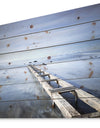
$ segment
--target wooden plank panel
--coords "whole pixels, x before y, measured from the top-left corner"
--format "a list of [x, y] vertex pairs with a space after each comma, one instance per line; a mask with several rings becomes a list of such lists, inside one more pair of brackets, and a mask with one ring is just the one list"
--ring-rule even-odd
[[89, 60], [84, 60], [78, 61], [66, 62], [60, 63], [50, 64], [42, 66], [37, 66], [40, 68], [61, 78], [66, 79], [76, 79], [89, 78], [100, 77], [100, 59], [91, 59]]
[[[53, 74], [59, 77], [59, 78], [66, 79], [71, 79], [69, 80], [76, 79], [91, 78], [100, 77], [100, 59], [92, 59], [90, 60], [76, 61], [68, 62], [53, 64], [48, 65], [40, 66], [40, 68]], [[22, 83], [26, 83], [31, 82], [33, 81], [31, 76], [28, 71], [26, 67], [22, 67], [24, 68], [20, 68], [0, 70], [0, 83], [1, 85], [4, 84]]]
[[9, 24], [0, 26], [0, 39], [9, 37], [21, 35], [31, 33], [42, 31], [43, 31], [56, 28], [72, 25], [78, 24], [91, 21], [100, 19], [100, 14], [99, 12], [100, 8], [100, 4], [96, 4], [98, 5], [94, 5], [82, 8], [72, 10], [58, 13], [46, 16], [44, 16], [40, 17], [27, 20], [19, 22]]
[[13, 102], [0, 102], [0, 118], [23, 118], [21, 117], [28, 118], [59, 118], [63, 117], [59, 111], [55, 108], [50, 107], [52, 106], [52, 101], [50, 100], [34, 100], [36, 101], [32, 100], [34, 101], [25, 101], [19, 102], [21, 101], [17, 102], [19, 101]]
[[[100, 27], [100, 21], [96, 21], [96, 22], [92, 22], [85, 24], [78, 25], [74, 26], [68, 27], [63, 28], [49, 31], [38, 33], [22, 36], [10, 38], [2, 40], [0, 40], [0, 54], [12, 52], [21, 51], [25, 50], [41, 48], [46, 47], [54, 46], [59, 45], [72, 43], [77, 42], [89, 40], [100, 38], [100, 31], [99, 33]], [[93, 24], [95, 23], [95, 25]]]
[[55, 108], [50, 107], [52, 106], [52, 101], [50, 100], [33, 100], [31, 101], [24, 101], [8, 102], [0, 102], [0, 118], [23, 118], [21, 117], [26, 118], [61, 118], [62, 116], [60, 112]]
[[0, 55], [0, 69], [2, 69], [15, 67], [26, 66], [31, 63], [28, 62], [32, 62], [32, 64], [37, 64], [35, 65], [46, 63], [46, 64], [51, 63], [67, 61], [77, 60], [86, 59], [95, 58], [99, 58], [100, 56], [100, 40], [93, 40], [95, 41], [90, 41], [86, 42], [78, 43], [67, 45], [59, 46], [48, 48], [35, 50], [20, 52], [16, 53], [12, 53], [8, 54]]
[[100, 97], [100, 78], [89, 78], [85, 79], [81, 79], [67, 80], [67, 81], [71, 82], [71, 83], [80, 88], [84, 89], [84, 88], [89, 90], [91, 90], [89, 91], [94, 90], [92, 91]]
[[[13, 84], [23, 83], [36, 82], [35, 78], [34, 80], [33, 80], [30, 74], [27, 70], [26, 68], [17, 68], [17, 69], [1, 70], [0, 73], [0, 85], [4, 85]], [[100, 84], [100, 78], [96, 78], [82, 79], [78, 79], [76, 78], [75, 80], [71, 79], [70, 78], [69, 82], [75, 82], [72, 84], [74, 84], [79, 87], [81, 88], [85, 88], [97, 91], [97, 90], [100, 91], [99, 82]], [[64, 74], [65, 77], [64, 78], [67, 80], [67, 74]], [[58, 77], [61, 78], [64, 76], [62, 76]], [[55, 74], [55, 72], [52, 73]], [[17, 75], [14, 75], [15, 74]]]
[[36, 77], [39, 82], [45, 90], [47, 93], [55, 103], [58, 107], [62, 113], [65, 118], [70, 118], [77, 115], [80, 115], [80, 113], [79, 113], [65, 100], [59, 93], [55, 93], [51, 94], [50, 89], [54, 89], [46, 82], [41, 82], [45, 80], [44, 79], [38, 75], [38, 73], [31, 68], [33, 67], [28, 66], [28, 69], [31, 71], [32, 75]]
[[33, 82], [33, 81], [32, 77], [26, 67], [21, 68], [10, 69], [4, 70], [0, 70], [0, 85], [10, 84], [14, 84], [23, 83]]
[[[38, 113], [38, 114], [37, 116], [40, 117], [40, 115], [43, 117], [45, 115], [45, 117], [48, 116], [52, 109], [51, 107], [51, 103], [49, 104], [49, 101], [51, 100], [34, 100], [30, 101], [26, 100], [27, 101], [21, 100], [23, 101], [19, 100], [17, 102], [16, 100], [16, 104], [14, 101], [9, 102], [11, 101], [4, 102], [0, 102], [0, 117], [5, 117], [3, 115], [6, 114], [8, 114], [9, 111], [9, 109], [12, 116], [15, 116], [17, 115], [19, 118], [21, 113], [23, 113], [25, 114], [24, 115], [24, 116], [26, 115], [25, 113], [27, 113], [29, 112], [26, 110], [30, 110], [30, 114], [31, 113], [30, 115], [28, 115], [26, 116], [29, 117], [31, 115], [34, 117], [35, 117], [35, 115], [32, 115], [32, 114], [34, 113], [34, 111]], [[42, 112], [46, 110], [47, 111], [48, 109], [49, 112], [48, 108], [47, 106], [49, 106], [50, 108], [50, 112], [47, 113], [49, 114], [47, 115], [43, 114]], [[19, 116], [17, 114], [15, 115], [14, 112], [17, 111], [17, 113], [19, 112]], [[30, 90], [29, 89], [29, 93], [31, 93], [30, 95], [32, 95], [32, 94]], [[41, 107], [41, 115], [40, 113], [40, 109]], [[60, 117], [59, 114], [59, 112], [57, 116]], [[8, 118], [8, 115], [5, 115], [6, 118], [7, 116]], [[18, 110], [20, 110], [21, 107], [21, 112], [19, 111]], [[38, 108], [38, 106], [42, 106], [40, 107]], [[12, 106], [12, 108], [9, 107]], [[23, 110], [24, 111], [26, 112], [24, 113]], [[11, 116], [9, 114], [10, 118]], [[32, 87], [31, 89], [33, 90]], [[26, 97], [26, 92], [25, 95]], [[96, 81], [95, 83], [97, 83]], [[12, 84], [11, 86], [13, 86]], [[41, 98], [40, 96], [39, 98]], [[47, 105], [46, 107], [46, 103]], [[35, 111], [34, 109], [35, 107]], [[38, 112], [39, 110], [39, 114]], [[6, 91], [6, 88], [5, 89]], [[22, 94], [23, 96], [23, 93]], [[32, 105], [33, 104], [35, 105]], [[53, 109], [54, 111], [54, 108]]]
[[48, 100], [50, 99], [46, 92], [44, 91], [38, 81], [35, 80], [33, 83], [21, 84], [6, 85], [0, 86], [0, 102], [9, 101], [14, 101], [12, 102], [16, 101], [20, 101], [23, 100], [21, 101], [28, 100], [26, 101], [37, 100]]

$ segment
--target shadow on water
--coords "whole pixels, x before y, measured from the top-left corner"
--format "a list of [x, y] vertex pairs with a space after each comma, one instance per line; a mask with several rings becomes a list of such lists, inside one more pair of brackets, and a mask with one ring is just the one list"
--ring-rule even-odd
[[[68, 92], [65, 92], [61, 94], [76, 110], [81, 114], [85, 114], [95, 112], [97, 111], [91, 107], [87, 104], [82, 101], [83, 100], [78, 99], [77, 105], [76, 107], [75, 100], [75, 96]], [[81, 89], [83, 90], [99, 98], [100, 98], [100, 94], [92, 90], [90, 90], [86, 88], [83, 88], [85, 89]], [[55, 83], [57, 82], [50, 82], [52, 87], [56, 88], [59, 86]], [[80, 86], [75, 83], [67, 81], [68, 82], [79, 88], [79, 87]], [[60, 87], [61, 89], [61, 86]]]

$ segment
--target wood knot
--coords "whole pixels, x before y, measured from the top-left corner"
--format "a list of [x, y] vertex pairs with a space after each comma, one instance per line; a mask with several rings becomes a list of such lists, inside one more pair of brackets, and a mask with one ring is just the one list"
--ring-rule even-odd
[[96, 25], [96, 22], [92, 22], [92, 25]]
[[39, 96], [37, 96], [38, 101], [39, 100]]
[[91, 39], [95, 39], [95, 38], [94, 34], [91, 38]]
[[8, 47], [11, 45], [9, 44], [5, 45]]
[[28, 72], [24, 71], [25, 74]]
[[85, 87], [83, 85], [79, 87], [82, 89]]
[[9, 105], [9, 108], [12, 108], [12, 105]]
[[51, 56], [48, 56], [47, 59], [51, 59]]
[[2, 88], [2, 85], [0, 85], [0, 88]]
[[11, 65], [11, 62], [7, 63], [10, 65]]
[[78, 15], [77, 19], [79, 20], [80, 18]]
[[94, 63], [90, 62], [88, 63], [91, 65]]
[[48, 33], [52, 33], [51, 32], [47, 31], [44, 32], [48, 34]]
[[35, 26], [31, 25], [30, 24], [30, 28], [33, 28]]
[[29, 38], [25, 37], [23, 38], [26, 40]]
[[8, 79], [11, 77], [7, 76], [5, 77]]

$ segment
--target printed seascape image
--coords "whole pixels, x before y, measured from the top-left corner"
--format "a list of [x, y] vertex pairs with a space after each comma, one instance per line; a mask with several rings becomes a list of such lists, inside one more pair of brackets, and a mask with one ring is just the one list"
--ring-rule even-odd
[[94, 5], [57, 13], [40, 17], [30, 19], [13, 23], [2, 25], [0, 25], [0, 118], [99, 118], [100, 116], [100, 57], [100, 4]]

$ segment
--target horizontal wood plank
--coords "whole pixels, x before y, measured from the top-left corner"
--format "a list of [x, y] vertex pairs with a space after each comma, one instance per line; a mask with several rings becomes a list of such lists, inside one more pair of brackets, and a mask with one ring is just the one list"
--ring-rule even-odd
[[35, 100], [30, 101], [26, 100], [27, 101], [16, 101], [0, 102], [0, 118], [22, 118], [20, 117], [27, 118], [61, 118], [62, 116], [62, 114], [57, 110], [55, 109], [57, 108], [53, 108], [51, 107], [52, 105], [52, 101], [50, 100], [37, 100], [33, 101]]
[[[70, 80], [75, 80], [76, 82], [77, 83], [82, 86], [82, 85], [86, 87], [86, 86], [90, 88], [91, 86], [93, 89], [93, 85], [95, 88], [95, 89], [99, 88], [99, 84], [97, 83], [94, 85], [92, 84], [94, 84], [96, 80], [94, 79], [94, 83], [93, 80], [91, 83], [91, 78], [95, 78], [95, 77], [100, 78], [100, 73], [98, 69], [100, 68], [99, 66], [100, 60], [98, 59], [94, 59], [90, 60], [76, 61], [60, 63], [47, 65], [42, 66], [38, 66], [42, 69], [49, 72], [49, 73], [53, 73], [51, 74], [58, 76], [60, 78]], [[33, 82], [32, 76], [30, 74], [26, 67], [21, 67], [23, 68], [16, 68], [0, 70], [0, 84], [2, 85], [9, 84], [20, 83], [24, 83]], [[81, 82], [76, 80], [78, 79], [79, 81], [79, 79], [89, 79], [85, 81], [85, 80], [82, 82], [82, 80], [81, 81]], [[88, 81], [88, 85], [87, 83]], [[91, 77], [90, 76], [91, 74]]]
[[59, 77], [65, 79], [78, 79], [87, 78], [91, 78], [100, 77], [100, 71], [97, 69], [100, 69], [99, 62], [100, 64], [100, 59], [91, 59], [89, 60], [82, 60], [78, 61], [66, 62], [60, 63], [50, 64], [41, 66], [37, 66], [40, 68]]
[[[100, 40], [93, 40], [95, 41], [90, 41], [86, 42], [78, 43], [67, 45], [53, 47], [41, 49], [28, 51], [13, 53], [8, 54], [0, 55], [0, 69], [2, 69], [16, 67], [26, 66], [30, 64], [30, 63], [33, 64], [37, 65], [46, 63], [45, 64], [58, 62], [69, 61], [85, 59], [99, 58], [100, 56]], [[57, 52], [58, 51], [60, 52]]]
[[0, 102], [6, 102], [10, 101], [8, 102], [13, 101], [11, 102], [18, 101], [30, 101], [34, 100], [32, 101], [37, 100], [50, 100], [49, 96], [47, 94], [43, 89], [39, 83], [39, 82], [35, 80], [33, 83], [20, 84], [20, 83], [18, 84], [16, 83], [12, 85], [0, 85]]
[[100, 8], [100, 4], [96, 4], [98, 5], [94, 5], [82, 8], [72, 10], [58, 13], [45, 16], [40, 17], [27, 20], [14, 23], [12, 23], [5, 25], [0, 26], [0, 39], [16, 36], [21, 35], [37, 32], [44, 31], [46, 30], [53, 29], [61, 27], [73, 25], [91, 21], [98, 20], [100, 19], [100, 14], [99, 12]]
[[66, 80], [69, 82], [82, 89], [86, 89], [91, 90], [88, 92], [92, 92], [92, 91], [100, 97], [100, 88], [99, 84], [100, 86], [99, 82], [100, 84], [100, 78], [86, 78], [88, 79], [82, 78], [84, 79], [77, 79], [71, 80], [73, 79], [70, 80]]
[[6, 39], [2, 40], [0, 40], [0, 54], [14, 52], [27, 50], [41, 48], [53, 46], [67, 44], [83, 41], [89, 40], [96, 39], [100, 38], [100, 31], [99, 33], [100, 27], [100, 21], [96, 21], [94, 26], [93, 22], [88, 23], [74, 26], [68, 27], [63, 28], [49, 31], [45, 32], [38, 33], [27, 35], [16, 37]]
[[4, 70], [0, 70], [0, 85], [14, 84], [23, 83], [33, 82], [32, 76], [30, 74], [26, 67], [22, 67], [24, 68], [19, 68]]

